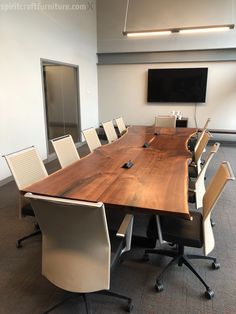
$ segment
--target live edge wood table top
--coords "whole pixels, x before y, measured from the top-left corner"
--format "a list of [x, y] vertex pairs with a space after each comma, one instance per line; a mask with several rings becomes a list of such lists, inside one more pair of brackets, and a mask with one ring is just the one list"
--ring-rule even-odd
[[[22, 192], [29, 192], [49, 196], [96, 202], [102, 202], [106, 205], [113, 206], [118, 206], [122, 209], [130, 211], [147, 211], [160, 214], [171, 214], [178, 215], [188, 219], [190, 218], [188, 206], [188, 165], [191, 155], [187, 148], [187, 143], [190, 136], [196, 132], [196, 129], [186, 128], [160, 128], [141, 126], [131, 126], [123, 136], [111, 144], [104, 145], [85, 157], [65, 168], [57, 171], [46, 178], [24, 189]], [[127, 169], [122, 168], [123, 164], [130, 160], [135, 164], [131, 168]], [[144, 143], [150, 143], [147, 148], [142, 147]]]

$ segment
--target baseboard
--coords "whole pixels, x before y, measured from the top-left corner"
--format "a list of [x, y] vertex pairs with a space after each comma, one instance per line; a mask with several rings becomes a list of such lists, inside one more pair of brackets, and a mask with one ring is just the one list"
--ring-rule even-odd
[[216, 139], [214, 138], [210, 140], [209, 143], [212, 143], [210, 144], [217, 142], [219, 142], [221, 145], [226, 146], [235, 146], [236, 148], [236, 141], [232, 141], [226, 140]]
[[5, 178], [2, 180], [0, 180], [0, 187], [5, 185], [14, 180], [12, 176]]

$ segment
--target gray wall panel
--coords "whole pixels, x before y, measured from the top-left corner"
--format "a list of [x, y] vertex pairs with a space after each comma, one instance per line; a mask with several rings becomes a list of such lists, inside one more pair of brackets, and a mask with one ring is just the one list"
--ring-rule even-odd
[[229, 49], [223, 49], [203, 50], [183, 51], [161, 52], [141, 52], [129, 53], [98, 53], [98, 65], [113, 64], [139, 64], [154, 63], [191, 62], [196, 62], [227, 61], [236, 61], [236, 48], [231, 48]]

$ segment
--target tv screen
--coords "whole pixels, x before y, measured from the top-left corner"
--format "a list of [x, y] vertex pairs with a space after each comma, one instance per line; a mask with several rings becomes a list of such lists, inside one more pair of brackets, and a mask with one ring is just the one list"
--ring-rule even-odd
[[148, 69], [148, 90], [147, 97], [148, 102], [182, 102], [201, 103], [205, 102], [207, 81], [208, 68], [175, 68], [171, 69]]

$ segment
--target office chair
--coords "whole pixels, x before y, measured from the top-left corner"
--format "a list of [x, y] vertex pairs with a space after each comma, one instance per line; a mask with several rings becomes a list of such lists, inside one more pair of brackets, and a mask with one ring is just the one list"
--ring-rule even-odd
[[[36, 148], [33, 146], [28, 148], [3, 156], [5, 158], [19, 190], [19, 192], [26, 187], [48, 176], [48, 174]], [[19, 193], [19, 217], [22, 218], [28, 216], [34, 216], [34, 212], [28, 200], [26, 200], [23, 194]], [[36, 225], [36, 230], [32, 233], [19, 239], [16, 244], [17, 248], [22, 248], [22, 241], [35, 236], [41, 233], [37, 224]]]
[[[208, 186], [203, 198], [203, 213], [191, 211], [192, 220], [188, 220], [177, 218], [170, 216], [160, 216], [160, 226], [163, 239], [169, 242], [176, 244], [177, 250], [149, 249], [145, 251], [145, 259], [148, 260], [148, 254], [157, 254], [172, 257], [172, 259], [157, 277], [155, 287], [158, 293], [164, 289], [161, 280], [165, 272], [173, 265], [178, 264], [178, 266], [186, 265], [206, 288], [205, 295], [206, 299], [212, 299], [214, 296], [214, 291], [210, 288], [191, 263], [189, 259], [199, 259], [212, 260], [212, 269], [219, 269], [220, 265], [217, 261], [215, 257], [207, 256], [214, 248], [215, 242], [210, 220], [210, 215], [226, 184], [230, 180], [235, 180], [234, 176], [229, 163], [227, 162], [222, 162], [213, 178]], [[151, 217], [147, 231], [148, 237], [157, 239], [159, 230], [157, 230], [157, 226], [155, 221], [155, 217]], [[199, 248], [203, 247], [204, 255], [190, 255], [185, 253], [185, 247]]]
[[99, 139], [96, 131], [95, 128], [90, 128], [88, 129], [82, 131], [82, 132], [84, 136], [90, 151], [91, 152], [92, 152], [97, 148], [101, 146], [101, 143]]
[[201, 208], [202, 208], [203, 204], [203, 197], [205, 193], [205, 177], [206, 171], [212, 159], [217, 152], [221, 144], [217, 142], [213, 144], [209, 153], [201, 170], [200, 173], [197, 178], [196, 181], [190, 179], [189, 184], [189, 190], [188, 201], [191, 203], [196, 203], [196, 209]]
[[[90, 314], [90, 307], [88, 298], [88, 294], [96, 292], [128, 301], [128, 306], [127, 310], [131, 313], [133, 306], [131, 298], [110, 291], [110, 271], [117, 263], [122, 253], [126, 251], [130, 250], [132, 233], [133, 219], [133, 215], [126, 215], [116, 235], [109, 233], [107, 225], [104, 203], [92, 203], [52, 197], [48, 197], [27, 193], [25, 196], [30, 200], [43, 235], [42, 250], [42, 274], [51, 282], [58, 287], [72, 293], [69, 297], [80, 295], [83, 299], [86, 308], [86, 312]], [[43, 313], [48, 313], [62, 304], [67, 298]]]
[[118, 137], [117, 135], [113, 124], [112, 121], [106, 121], [108, 122], [103, 122], [102, 125], [104, 129], [108, 142], [109, 143], [111, 143], [119, 138]]
[[194, 149], [192, 161], [190, 165], [189, 166], [189, 177], [192, 178], [197, 178], [200, 173], [201, 169], [201, 159], [204, 151], [209, 141], [212, 136], [207, 130], [205, 130], [202, 132], [197, 144]]
[[72, 138], [71, 135], [64, 135], [66, 136], [59, 137], [51, 140], [51, 142], [58, 158], [60, 164], [62, 168], [63, 168], [80, 159], [80, 157], [77, 151], [76, 147]]
[[203, 131], [208, 129], [208, 125], [211, 120], [212, 119], [208, 118], [205, 123], [202, 129], [201, 128], [201, 132], [200, 133], [198, 129], [198, 133], [192, 136], [189, 141], [188, 144], [188, 148], [192, 153], [194, 150], [194, 149], [198, 142]]
[[208, 124], [210, 123], [211, 119], [212, 118], [207, 118], [207, 119], [203, 127], [203, 130], [208, 128]]
[[126, 131], [127, 130], [126, 126], [122, 117], [117, 118], [115, 119], [116, 123], [117, 126], [119, 131], [120, 135], [123, 135]]
[[155, 117], [155, 127], [168, 127], [175, 128], [176, 126], [176, 116], [159, 115]]

